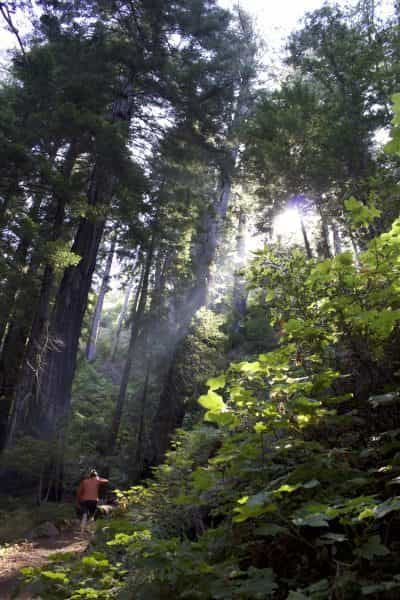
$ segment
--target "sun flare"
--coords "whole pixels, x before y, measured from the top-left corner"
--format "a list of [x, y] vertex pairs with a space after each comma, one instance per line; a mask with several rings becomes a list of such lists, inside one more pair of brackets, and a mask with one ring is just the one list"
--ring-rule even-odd
[[299, 213], [297, 208], [288, 208], [282, 212], [277, 215], [273, 220], [273, 233], [274, 237], [283, 237], [287, 238], [299, 234], [301, 225], [300, 224], [300, 220]]

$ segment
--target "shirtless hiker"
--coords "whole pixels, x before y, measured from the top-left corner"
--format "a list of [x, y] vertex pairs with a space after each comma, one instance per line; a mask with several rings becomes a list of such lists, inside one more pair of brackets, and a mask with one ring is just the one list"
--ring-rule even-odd
[[91, 470], [88, 477], [81, 481], [77, 490], [77, 505], [82, 513], [81, 526], [81, 531], [84, 531], [87, 523], [88, 518], [94, 518], [99, 498], [99, 489], [102, 484], [108, 483], [108, 479], [101, 478], [95, 470]]

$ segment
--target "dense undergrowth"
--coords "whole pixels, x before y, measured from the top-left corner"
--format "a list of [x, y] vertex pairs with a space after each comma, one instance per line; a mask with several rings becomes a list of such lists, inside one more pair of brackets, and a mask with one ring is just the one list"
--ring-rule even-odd
[[[303, 599], [398, 598], [400, 590], [399, 556], [400, 500], [397, 489], [400, 484], [400, 397], [398, 348], [400, 311], [399, 290], [400, 221], [396, 221], [390, 231], [373, 239], [357, 260], [349, 251], [324, 261], [308, 260], [300, 250], [259, 252], [249, 270], [252, 303], [267, 304], [271, 320], [281, 337], [278, 349], [259, 355], [256, 360], [232, 363], [226, 372], [208, 381], [208, 392], [198, 400], [206, 410], [204, 421], [189, 431], [180, 430], [164, 464], [156, 469], [152, 481], [119, 494], [121, 507], [118, 517], [99, 524], [95, 545], [85, 557], [78, 559], [65, 558], [46, 570], [24, 572], [43, 598], [228, 599], [276, 598]], [[354, 227], [367, 229], [378, 212], [352, 199], [347, 206]]]
[[22, 500], [3, 495], [0, 504], [0, 553], [3, 548], [3, 544], [13, 543], [22, 541], [29, 537], [30, 532], [34, 531], [38, 526], [44, 522], [49, 521], [57, 527], [62, 528], [68, 526], [75, 518], [75, 511], [71, 503], [43, 503], [40, 507], [33, 500], [30, 504], [25, 496]]

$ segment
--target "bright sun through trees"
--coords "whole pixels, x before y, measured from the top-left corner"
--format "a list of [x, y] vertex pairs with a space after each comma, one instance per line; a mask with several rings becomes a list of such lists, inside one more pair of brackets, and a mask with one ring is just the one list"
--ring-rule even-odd
[[299, 210], [294, 207], [292, 208], [288, 208], [278, 214], [273, 220], [273, 233], [275, 237], [283, 237], [289, 240], [293, 240], [294, 239], [301, 234], [301, 228]]

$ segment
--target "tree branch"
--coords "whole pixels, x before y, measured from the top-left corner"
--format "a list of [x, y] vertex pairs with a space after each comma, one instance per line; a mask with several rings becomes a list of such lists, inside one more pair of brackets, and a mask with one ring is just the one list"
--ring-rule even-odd
[[25, 62], [27, 62], [27, 57], [23, 43], [18, 30], [14, 24], [12, 20], [11, 13], [8, 7], [5, 2], [0, 2], [0, 13], [5, 21], [7, 25], [10, 32], [15, 36], [17, 40], [22, 54]]

